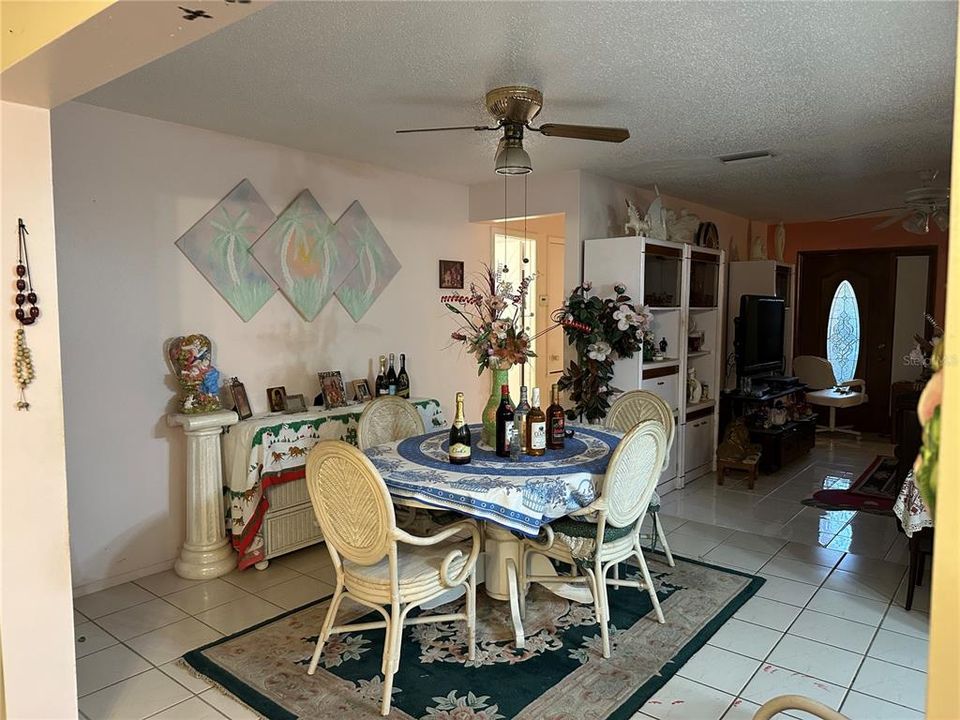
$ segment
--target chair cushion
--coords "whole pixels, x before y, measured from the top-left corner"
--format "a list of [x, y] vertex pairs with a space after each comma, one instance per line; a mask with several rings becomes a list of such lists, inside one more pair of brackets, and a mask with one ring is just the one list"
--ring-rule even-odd
[[[569, 517], [564, 517], [551, 522], [550, 526], [555, 533], [560, 533], [571, 537], [596, 538], [597, 526], [595, 522], [580, 521]], [[636, 532], [636, 523], [627, 526], [618, 528], [607, 524], [604, 533], [604, 543], [612, 542], [623, 538]]]
[[[430, 585], [440, 582], [440, 568], [445, 557], [451, 552], [457, 549], [461, 550], [462, 556], [453, 561], [450, 566], [450, 571], [453, 576], [462, 570], [470, 553], [470, 543], [448, 543], [432, 546], [413, 546], [400, 543], [398, 547], [397, 572], [400, 586]], [[355, 583], [374, 588], [389, 587], [390, 582], [389, 561], [385, 556], [377, 564], [365, 566], [344, 559], [343, 564], [348, 586]]]
[[865, 393], [857, 392], [841, 393], [832, 388], [821, 390], [806, 392], [806, 400], [809, 404], [841, 408], [857, 406], [867, 402], [868, 399]]

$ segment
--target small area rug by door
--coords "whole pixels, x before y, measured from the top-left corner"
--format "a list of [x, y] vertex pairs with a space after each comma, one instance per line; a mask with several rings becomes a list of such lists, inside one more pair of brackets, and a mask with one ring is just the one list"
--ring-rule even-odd
[[812, 497], [801, 501], [805, 505], [830, 510], [853, 510], [885, 515], [892, 514], [892, 509], [900, 489], [897, 474], [898, 459], [894, 457], [878, 455], [874, 461], [848, 489], [826, 489], [815, 492]]
[[[653, 555], [647, 559], [658, 587], [666, 624], [657, 624], [648, 595], [632, 587], [610, 588], [612, 657], [604, 661], [592, 606], [571, 602], [534, 585], [529, 592], [525, 622], [526, 648], [518, 651], [512, 638], [508, 603], [491, 600], [478, 588], [477, 658], [467, 665], [465, 623], [426, 624], [404, 628], [401, 663], [394, 681], [392, 718], [434, 720], [469, 717], [490, 720], [509, 718], [543, 719], [629, 718], [763, 585], [763, 579], [680, 558], [672, 569]], [[322, 600], [186, 654], [182, 661], [269, 720], [378, 718], [382, 678], [380, 670], [384, 631], [376, 630], [334, 636], [325, 646], [318, 672], [312, 678], [306, 672], [329, 601]], [[377, 620], [380, 615], [345, 601], [338, 623], [365, 616]], [[462, 599], [432, 612], [450, 612]], [[636, 575], [636, 568], [621, 568], [625, 576]]]

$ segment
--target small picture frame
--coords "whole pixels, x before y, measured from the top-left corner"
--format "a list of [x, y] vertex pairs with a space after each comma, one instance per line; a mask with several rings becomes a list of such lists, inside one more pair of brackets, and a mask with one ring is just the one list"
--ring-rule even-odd
[[293, 395], [285, 395], [285, 412], [290, 413], [299, 413], [306, 412], [307, 408], [304, 396], [303, 394], [297, 394]]
[[464, 289], [464, 262], [451, 260], [439, 260], [439, 287], [442, 289]]
[[318, 373], [321, 386], [321, 390], [324, 397], [325, 408], [329, 409], [343, 407], [347, 405], [346, 393], [343, 379], [340, 371], [327, 371]]
[[355, 380], [351, 383], [354, 393], [355, 400], [359, 402], [366, 402], [372, 399], [372, 394], [368, 380], [365, 378]]
[[234, 408], [241, 421], [250, 418], [253, 414], [243, 383], [240, 382], [237, 377], [232, 377], [228, 387], [234, 404]]
[[271, 412], [283, 412], [286, 407], [286, 391], [284, 386], [275, 386], [267, 389], [268, 405]]

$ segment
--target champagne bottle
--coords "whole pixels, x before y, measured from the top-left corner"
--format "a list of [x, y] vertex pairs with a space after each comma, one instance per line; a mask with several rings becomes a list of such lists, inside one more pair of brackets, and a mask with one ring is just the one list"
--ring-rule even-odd
[[398, 396], [409, 399], [410, 395], [410, 381], [405, 366], [405, 354], [400, 352], [400, 370], [397, 377]]
[[559, 389], [558, 384], [553, 384], [551, 392], [551, 404], [546, 412], [547, 424], [547, 447], [550, 449], [563, 449], [565, 442], [565, 413], [563, 408], [560, 404]]
[[526, 451], [528, 455], [535, 456], [540, 456], [544, 455], [546, 446], [546, 416], [540, 408], [540, 388], [534, 387], [532, 391], [532, 406], [527, 416], [527, 442]]
[[509, 395], [509, 386], [505, 384], [501, 386], [501, 401], [496, 412], [496, 455], [502, 457], [510, 457], [510, 446], [513, 434], [514, 416], [514, 408]]
[[386, 382], [388, 390], [387, 394], [392, 395], [397, 395], [397, 375], [394, 367], [395, 361], [395, 357], [394, 353], [389, 353], [389, 369], [386, 375]]
[[522, 385], [520, 391], [520, 401], [516, 408], [515, 412], [520, 431], [520, 435], [519, 439], [521, 451], [525, 453], [526, 447], [526, 418], [530, 410], [530, 405], [528, 401], [528, 391], [527, 386]]
[[388, 388], [386, 378], [386, 357], [382, 354], [379, 358], [380, 369], [375, 381], [375, 394], [377, 397], [388, 394]]
[[449, 463], [457, 465], [466, 464], [471, 461], [471, 438], [470, 431], [464, 420], [464, 395], [461, 391], [456, 396], [456, 414], [449, 435], [448, 451]]

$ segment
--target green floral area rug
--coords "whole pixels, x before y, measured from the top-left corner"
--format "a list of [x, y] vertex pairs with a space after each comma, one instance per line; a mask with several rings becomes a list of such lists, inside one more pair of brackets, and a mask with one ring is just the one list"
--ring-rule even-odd
[[[425, 624], [404, 628], [400, 668], [394, 679], [392, 718], [427, 720], [462, 720], [541, 719], [629, 718], [763, 585], [763, 579], [680, 558], [672, 569], [656, 556], [647, 556], [667, 623], [657, 624], [648, 595], [632, 587], [610, 588], [612, 658], [602, 658], [600, 635], [591, 606], [564, 600], [536, 584], [529, 590], [525, 620], [526, 648], [517, 651], [512, 637], [508, 603], [492, 600], [478, 587], [476, 660], [467, 662], [465, 623]], [[322, 600], [186, 654], [183, 662], [269, 720], [378, 718], [382, 683], [380, 668], [384, 634], [382, 629], [334, 636], [326, 644], [317, 673], [311, 677], [306, 672], [329, 601]], [[360, 606], [344, 603], [336, 623], [380, 616]], [[432, 612], [452, 612], [463, 605], [463, 598]], [[638, 574], [634, 567], [620, 568], [625, 578]]]

